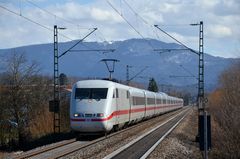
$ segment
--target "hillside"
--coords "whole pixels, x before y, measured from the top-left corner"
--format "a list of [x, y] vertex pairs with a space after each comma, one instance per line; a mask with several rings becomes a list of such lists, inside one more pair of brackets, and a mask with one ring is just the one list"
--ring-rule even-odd
[[[146, 66], [150, 66], [141, 74], [142, 78], [136, 78], [135, 81], [139, 81], [147, 83], [149, 77], [154, 77], [158, 83], [176, 85], [181, 87], [184, 86], [194, 85], [197, 83], [198, 63], [198, 56], [188, 51], [175, 51], [162, 53], [154, 52], [152, 47], [147, 42], [151, 43], [154, 49], [169, 48], [174, 49], [181, 48], [180, 45], [173, 43], [166, 43], [156, 40], [148, 39], [148, 41], [141, 39], [128, 39], [130, 40], [116, 41], [110, 43], [104, 42], [85, 42], [77, 46], [74, 50], [105, 49], [116, 49], [116, 51], [112, 53], [107, 53], [87, 51], [75, 52], [69, 52], [59, 60], [60, 68], [60, 73], [64, 73], [68, 76], [91, 77], [104, 77], [108, 76], [108, 72], [104, 63], [100, 62], [101, 59], [106, 58], [112, 58], [120, 60], [120, 62], [116, 64], [115, 71], [113, 76], [121, 80], [126, 80], [126, 65], [134, 66], [130, 70], [130, 78], [133, 76]], [[28, 59], [36, 61], [40, 64], [42, 74], [53, 75], [53, 43], [44, 44], [25, 46], [14, 48], [0, 50], [0, 55], [3, 59], [7, 57], [10, 52], [24, 52]], [[215, 87], [219, 74], [229, 66], [234, 61], [240, 59], [232, 59], [212, 56], [208, 54], [205, 54], [205, 81], [207, 89]], [[77, 41], [70, 41], [72, 42], [59, 43], [59, 55], [73, 45]], [[196, 76], [194, 77], [188, 77], [174, 78], [171, 76]], [[5, 65], [2, 61], [1, 65]]]

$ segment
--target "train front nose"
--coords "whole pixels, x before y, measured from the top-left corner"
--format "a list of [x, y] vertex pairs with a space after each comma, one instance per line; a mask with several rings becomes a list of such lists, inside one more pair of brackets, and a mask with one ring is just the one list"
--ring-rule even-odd
[[101, 117], [94, 115], [96, 117], [93, 117], [93, 115], [87, 114], [85, 114], [84, 117], [79, 117], [81, 118], [76, 117], [71, 119], [71, 128], [76, 131], [81, 132], [104, 132], [108, 131], [107, 124], [107, 120], [106, 122], [103, 116]]
[[74, 117], [71, 120], [71, 128], [76, 131], [83, 132], [104, 132], [108, 131], [108, 128], [106, 119], [103, 113], [89, 114], [91, 113], [87, 113], [83, 114], [73, 114]]
[[86, 88], [75, 88], [74, 91], [75, 91], [72, 96], [71, 103], [71, 128], [75, 131], [88, 133], [86, 132], [104, 132], [108, 131], [108, 123], [106, 119], [106, 112], [108, 100], [107, 101], [108, 88], [88, 88], [89, 86]]

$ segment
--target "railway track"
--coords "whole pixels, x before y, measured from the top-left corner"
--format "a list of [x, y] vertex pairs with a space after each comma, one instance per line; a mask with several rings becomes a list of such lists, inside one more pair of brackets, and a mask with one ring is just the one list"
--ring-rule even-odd
[[134, 159], [138, 158], [143, 159], [147, 158], [150, 154], [161, 141], [178, 125], [187, 114], [189, 110], [185, 110], [185, 111], [180, 113], [169, 119], [155, 128], [134, 140], [126, 145], [123, 146], [117, 150], [103, 158], [106, 159], [121, 159], [123, 158]]
[[[153, 119], [145, 121], [127, 128], [122, 130], [97, 139], [92, 141], [78, 141], [75, 139], [64, 141], [58, 144], [57, 144], [50, 146], [46, 146], [46, 148], [44, 148], [34, 151], [23, 153], [25, 154], [17, 155], [13, 156], [13, 158], [18, 159], [30, 158], [47, 159], [59, 158], [67, 156], [70, 154], [72, 154], [78, 151], [83, 151], [87, 148], [95, 145], [109, 139], [127, 132], [129, 131], [133, 131], [139, 127], [140, 127], [143, 125], [150, 125], [156, 120], [155, 122], [157, 123], [157, 119], [153, 118]], [[176, 111], [168, 113], [156, 118], [162, 118], [162, 120], [166, 118], [170, 118], [172, 115], [182, 111], [183, 110], [179, 110], [177, 111]]]

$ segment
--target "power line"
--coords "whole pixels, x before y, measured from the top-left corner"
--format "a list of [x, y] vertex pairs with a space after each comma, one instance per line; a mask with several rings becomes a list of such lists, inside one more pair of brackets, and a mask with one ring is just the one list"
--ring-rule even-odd
[[21, 17], [27, 20], [40, 26], [50, 31], [53, 31], [53, 29], [50, 29], [50, 28], [39, 23], [30, 19], [31, 18], [24, 17], [26, 16], [21, 15], [21, 13], [18, 13], [11, 10], [5, 7], [0, 5], [1, 8], [9, 12]]
[[135, 15], [135, 16], [139, 17], [139, 20], [140, 18], [143, 22], [145, 24], [149, 26], [151, 26], [149, 27], [153, 30], [153, 34], [156, 35], [157, 39], [160, 40], [160, 39], [157, 33], [154, 28], [154, 26], [150, 24], [139, 14], [132, 8], [134, 7], [131, 7], [131, 5], [125, 0], [123, 0], [128, 7], [129, 8], [131, 8], [130, 9]]
[[113, 10], [114, 8], [114, 11], [120, 15], [127, 23], [130, 27], [132, 27], [133, 30], [143, 38], [145, 39], [143, 35], [129, 22], [116, 8], [107, 0], [106, 0], [109, 5], [110, 5]]
[[100, 35], [101, 36], [97, 36], [102, 40], [108, 42], [108, 40], [104, 37], [103, 33], [99, 30], [98, 31]]
[[[81, 26], [80, 25], [75, 23], [72, 21], [66, 19], [62, 17], [58, 16], [55, 14], [41, 7], [35, 3], [30, 0], [24, 0], [34, 6], [50, 15], [51, 15], [56, 18], [60, 19], [65, 22], [73, 25], [77, 25], [76, 26], [78, 30], [81, 29], [94, 29], [94, 27], [90, 28], [85, 27]], [[93, 34], [97, 37], [96, 33]], [[99, 33], [102, 33], [99, 31], [98, 29]], [[101, 34], [102, 36], [104, 35], [102, 34]], [[103, 39], [105, 39], [104, 36]]]
[[174, 37], [162, 29], [157, 25], [153, 25], [157, 28], [162, 32], [177, 42], [184, 47], [188, 49], [194, 53], [199, 54], [199, 53], [187, 46], [180, 41], [178, 40]]
[[155, 30], [153, 25], [149, 24], [144, 18], [133, 9], [133, 7], [131, 7], [131, 5], [125, 0], [123, 0], [128, 7], [135, 15], [135, 16], [139, 17], [139, 19], [143, 21], [144, 24], [150, 27], [153, 32], [152, 31], [153, 35], [155, 35], [159, 41], [160, 39], [160, 38]]
[[146, 66], [142, 69], [136, 74], [131, 78], [128, 80], [130, 81], [137, 77], [139, 75], [148, 68], [150, 67]]
[[62, 17], [58, 16], [55, 14], [41, 7], [29, 0], [25, 0], [25, 1], [39, 9], [49, 14], [50, 15], [51, 15], [56, 18], [61, 19], [61, 20], [66, 22], [67, 23], [74, 25], [75, 25], [79, 28], [77, 29], [92, 29], [94, 28], [81, 27], [83, 26], [79, 27], [80, 26], [72, 21], [66, 19]]
[[182, 66], [184, 65], [179, 65], [179, 66], [193, 77], [195, 77], [197, 80], [197, 78], [194, 74], [184, 67]]
[[96, 28], [95, 28], [83, 38], [81, 39], [76, 43], [68, 49], [65, 51], [59, 56], [57, 57], [59, 58], [66, 54], [68, 52], [72, 49], [77, 45], [80, 43], [86, 38], [90, 35], [95, 31], [98, 29]]
[[134, 12], [134, 14], [140, 18], [146, 25], [150, 25], [151, 26], [147, 21], [134, 10], [127, 1], [123, 0], [125, 4], [129, 7], [132, 12]]
[[145, 39], [148, 44], [154, 49], [153, 45], [137, 30], [123, 15], [107, 0], [106, 1], [113, 10], [126, 21], [127, 24], [139, 35], [144, 39]]
[[174, 27], [185, 27], [190, 25], [188, 24], [160, 24], [157, 26], [161, 26]]
[[[77, 27], [77, 29], [94, 29], [94, 27], [91, 28], [83, 27], [78, 24], [76, 24], [72, 21], [66, 19], [62, 17], [58, 16], [55, 14], [41, 7], [35, 3], [30, 0], [24, 0], [27, 2], [41, 10], [49, 14], [50, 15], [55, 16], [53, 17], [58, 18], [65, 22], [70, 24], [78, 26]], [[95, 36], [100, 38], [101, 39], [105, 39], [103, 40], [107, 41], [105, 37], [101, 33], [100, 30], [98, 30], [99, 34], [101, 34], [101, 35], [102, 37], [96, 35], [96, 33], [94, 33]], [[85, 47], [87, 47], [86, 45]]]
[[[0, 5], [0, 9], [1, 8], [11, 13], [21, 17], [28, 21], [37, 25], [52, 32], [53, 32], [53, 29], [50, 28], [44, 25], [29, 18], [25, 16], [20, 13], [20, 14], [9, 9], [5, 7]], [[72, 39], [67, 36], [63, 34], [60, 33], [58, 34], [70, 40], [74, 40]]]

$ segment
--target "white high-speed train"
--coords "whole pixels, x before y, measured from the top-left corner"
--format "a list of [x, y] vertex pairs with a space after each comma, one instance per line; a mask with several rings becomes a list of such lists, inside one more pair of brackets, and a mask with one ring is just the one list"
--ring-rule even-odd
[[110, 81], [104, 80], [87, 80], [83, 81], [80, 81], [74, 84], [72, 90], [70, 110], [70, 116], [71, 126], [72, 130], [82, 133], [88, 133], [86, 134], [97, 133], [105, 133], [115, 129], [118, 129], [128, 125], [142, 120], [148, 118], [176, 109], [183, 107], [183, 99], [178, 98], [169, 96], [164, 93], [156, 93], [124, 85]]

